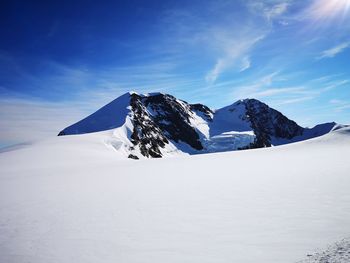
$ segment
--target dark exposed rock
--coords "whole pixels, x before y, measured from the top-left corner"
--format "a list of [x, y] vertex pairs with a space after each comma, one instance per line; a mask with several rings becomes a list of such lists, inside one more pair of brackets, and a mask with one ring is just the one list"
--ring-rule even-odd
[[154, 121], [165, 133], [170, 140], [177, 142], [181, 141], [186, 143], [196, 150], [202, 150], [203, 148], [198, 134], [194, 128], [190, 124], [190, 117], [189, 113], [191, 110], [189, 105], [185, 102], [181, 103], [172, 96], [170, 95], [159, 94], [154, 96], [145, 97], [144, 100], [145, 106], [153, 112], [152, 117]]
[[133, 123], [134, 129], [131, 136], [131, 141], [134, 145], [138, 145], [140, 149], [142, 155], [146, 157], [150, 157], [157, 158], [162, 157], [160, 149], [165, 147], [165, 144], [169, 142], [161, 130], [148, 113], [145, 107], [142, 102], [142, 97], [136, 94], [131, 94], [130, 104], [132, 108], [133, 116]]
[[247, 118], [251, 121], [251, 126], [256, 136], [256, 141], [249, 147], [254, 148], [271, 147], [271, 137], [274, 137], [287, 139], [291, 139], [302, 134], [304, 129], [295, 123], [294, 121], [290, 120], [278, 111], [271, 108], [265, 104], [257, 100], [253, 99], [244, 100], [245, 108], [246, 106]]
[[130, 155], [129, 153], [128, 158], [132, 159], [137, 160], [140, 158], [135, 155], [131, 154]]
[[59, 132], [60, 133], [56, 136], [62, 136], [66, 135], [64, 131], [63, 131]]
[[208, 121], [212, 121], [213, 120], [212, 117], [214, 113], [210, 108], [202, 104], [190, 104], [190, 109], [195, 112], [202, 117], [206, 117], [204, 118]]
[[[132, 120], [134, 128], [131, 137], [131, 141], [135, 146], [138, 145], [141, 153], [143, 156], [148, 157], [158, 158], [162, 157], [161, 149], [171, 140], [175, 142], [184, 142], [197, 150], [202, 150], [203, 148], [196, 130], [190, 125], [190, 114], [189, 116], [190, 107], [187, 103], [176, 100], [172, 95], [160, 94], [149, 96], [144, 96], [136, 94], [131, 94], [130, 103], [132, 110], [133, 117]], [[203, 108], [206, 113], [208, 109]]]

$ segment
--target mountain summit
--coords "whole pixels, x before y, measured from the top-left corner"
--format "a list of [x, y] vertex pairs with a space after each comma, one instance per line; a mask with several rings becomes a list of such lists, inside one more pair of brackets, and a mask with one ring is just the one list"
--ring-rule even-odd
[[97, 132], [112, 130], [112, 137], [109, 143], [114, 149], [124, 152], [127, 157], [136, 159], [143, 158], [157, 158], [170, 155], [183, 154], [195, 154], [267, 147], [305, 140], [326, 134], [336, 127], [336, 123], [327, 123], [319, 125], [311, 129], [301, 127], [295, 122], [289, 119], [281, 113], [258, 100], [254, 99], [239, 100], [231, 105], [214, 111], [202, 104], [190, 104], [171, 95], [159, 93], [141, 94], [129, 92], [116, 99], [84, 119], [60, 131], [59, 136]]

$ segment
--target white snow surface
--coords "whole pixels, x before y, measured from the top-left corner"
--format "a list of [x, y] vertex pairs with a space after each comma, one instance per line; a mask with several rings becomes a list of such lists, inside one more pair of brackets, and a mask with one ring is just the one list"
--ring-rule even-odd
[[85, 118], [78, 122], [68, 127], [63, 130], [65, 134], [80, 134], [96, 132], [103, 131], [115, 128], [121, 127], [125, 122], [128, 115], [130, 115], [130, 95], [135, 92], [128, 92], [114, 100], [100, 109], [94, 113]]
[[271, 263], [296, 262], [303, 259], [312, 251], [317, 251], [349, 235], [350, 229], [350, 128], [342, 128], [321, 137], [297, 143], [271, 148], [170, 158], [143, 160], [136, 161], [124, 158], [120, 152], [104, 143], [112, 131], [82, 135], [58, 137], [32, 145], [0, 153], [0, 262], [13, 263], [81, 263], [109, 262], [128, 263], [163, 263], [248, 262]]
[[233, 104], [215, 111], [213, 121], [210, 126], [210, 135], [213, 136], [217, 135], [234, 130], [240, 132], [252, 130], [249, 120], [247, 119], [245, 106], [242, 101], [238, 101]]
[[208, 123], [203, 117], [196, 113], [190, 115], [191, 118], [190, 119], [191, 126], [195, 128], [196, 131], [198, 131], [201, 138], [201, 141], [210, 139], [209, 127]]

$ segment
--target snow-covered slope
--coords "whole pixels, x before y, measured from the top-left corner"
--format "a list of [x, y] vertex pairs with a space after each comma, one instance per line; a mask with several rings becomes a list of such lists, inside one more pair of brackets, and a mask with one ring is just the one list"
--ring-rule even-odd
[[130, 97], [133, 93], [126, 93], [103, 107], [94, 113], [82, 120], [68, 127], [61, 131], [59, 135], [64, 135], [81, 134], [102, 131], [120, 127], [126, 122], [126, 118], [131, 114], [130, 103]]
[[350, 128], [342, 128], [321, 137], [301, 142], [270, 148], [152, 160], [141, 160], [137, 162], [125, 158], [111, 147], [105, 147], [104, 143], [114, 131], [73, 136], [62, 136], [18, 149], [0, 153], [0, 262], [13, 263], [93, 263], [97, 262], [144, 263], [182, 262], [199, 263], [211, 262], [224, 263], [238, 262], [243, 263], [282, 263], [295, 262], [306, 258], [308, 254], [325, 249], [328, 245], [350, 235], [350, 168], [348, 160], [350, 153]]
[[116, 129], [111, 139], [115, 149], [121, 149], [124, 155], [130, 158], [137, 159], [145, 157], [159, 157], [182, 154], [193, 154], [228, 151], [242, 149], [268, 147], [275, 145], [280, 145], [312, 138], [328, 133], [335, 127], [336, 123], [323, 124], [311, 129], [302, 128], [279, 112], [271, 108], [267, 105], [255, 99], [249, 99], [241, 100], [229, 106], [214, 111], [202, 104], [189, 104], [168, 94], [154, 93], [142, 95], [132, 92], [123, 95], [86, 118], [64, 129], [58, 135], [70, 135], [90, 133]]

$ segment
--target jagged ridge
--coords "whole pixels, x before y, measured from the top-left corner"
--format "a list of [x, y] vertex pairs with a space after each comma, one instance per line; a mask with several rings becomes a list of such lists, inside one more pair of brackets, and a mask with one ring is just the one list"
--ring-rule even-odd
[[268, 147], [316, 137], [328, 132], [337, 124], [333, 123], [323, 124], [312, 129], [307, 129], [300, 126], [295, 122], [289, 119], [278, 111], [255, 99], [240, 100], [233, 104], [215, 111], [202, 104], [190, 104], [185, 101], [177, 99], [173, 95], [158, 93], [153, 93], [144, 95], [135, 93], [126, 93], [86, 118], [68, 127], [58, 134], [64, 135], [88, 133], [120, 128], [130, 121], [131, 125], [125, 128], [130, 131], [126, 136], [130, 144], [128, 157], [136, 159], [141, 157], [154, 158], [162, 157], [167, 152], [182, 152], [191, 154], [253, 148]]

